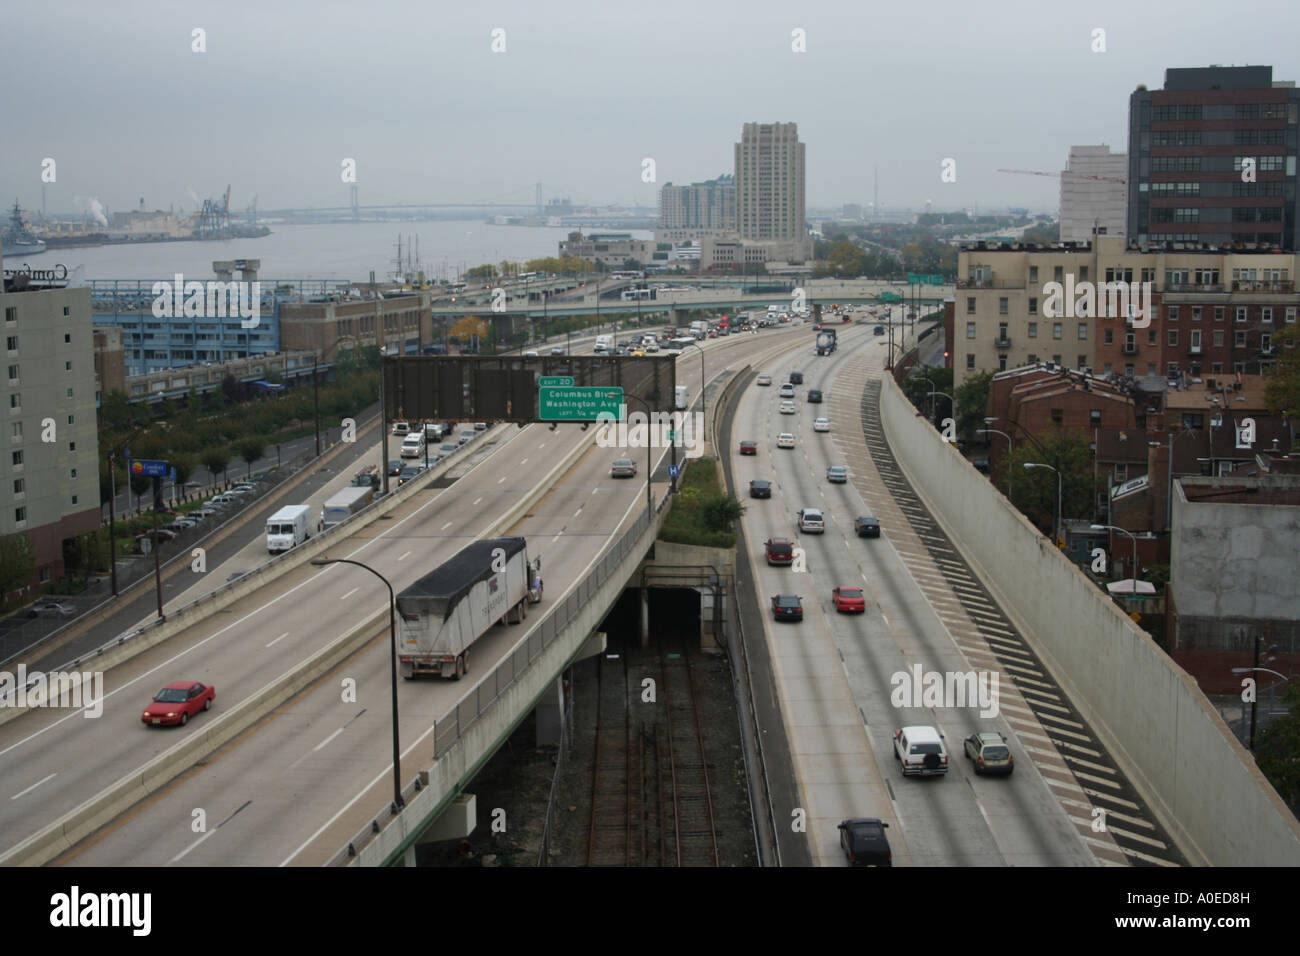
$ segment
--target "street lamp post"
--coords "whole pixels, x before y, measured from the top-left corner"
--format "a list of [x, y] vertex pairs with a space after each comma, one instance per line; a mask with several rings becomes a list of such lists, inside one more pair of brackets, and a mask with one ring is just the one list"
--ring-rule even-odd
[[[1053, 539], [1054, 545], [1059, 535], [1061, 502], [1063, 478], [1060, 469], [1060, 454], [1058, 449], [1050, 453], [1054, 463], [1050, 466], [1041, 466], [1052, 468], [1057, 472], [1058, 480], [1058, 504], [1056, 522], [1053, 533]], [[1016, 428], [1045, 456], [1049, 455], [1048, 451], [1034, 435], [1020, 423], [1013, 420], [991, 416], [985, 416], [986, 425], [996, 421], [1003, 421]], [[1026, 463], [1026, 468], [1031, 467]]]
[[694, 342], [687, 344], [691, 347], [697, 348], [700, 352], [701, 356], [701, 392], [702, 414], [701, 441], [707, 441], [707, 405], [705, 392], [706, 380], [704, 359], [705, 361], [705, 352], [701, 346]]
[[375, 569], [365, 564], [349, 559], [337, 559], [317, 558], [310, 561], [313, 566], [323, 566], [340, 563], [355, 565], [368, 571], [380, 579], [389, 590], [390, 597], [389, 608], [390, 630], [391, 674], [393, 772], [393, 801], [390, 807], [391, 814], [396, 815], [405, 804], [401, 794], [400, 750], [399, 739], [397, 684], [398, 671], [395, 617], [395, 596], [391, 583]]
[[[1012, 443], [1012, 437], [1007, 433], [996, 429], [986, 428], [976, 430], [976, 434], [984, 434], [993, 433], [1003, 436], [1008, 442], [1008, 454], [1010, 454]], [[1012, 471], [1008, 467], [1007, 472], [1008, 484], [1007, 497], [1010, 502], [1012, 495]]]
[[1053, 525], [1053, 540], [1054, 546], [1059, 539], [1061, 519], [1061, 505], [1063, 490], [1062, 476], [1059, 468], [1047, 464], [1027, 462], [1023, 464], [1025, 469], [1044, 468], [1054, 471], [1056, 475], [1058, 488], [1057, 503]]
[[[1248, 668], [1240, 667], [1231, 669], [1231, 673], [1238, 675], [1255, 672], [1265, 672], [1281, 678], [1283, 683], [1288, 682], [1291, 678], [1275, 670], [1258, 666], [1259, 658], [1259, 642], [1260, 638], [1256, 635], [1254, 652], [1255, 658], [1255, 666]], [[1253, 743], [1255, 734], [1256, 718], [1256, 708], [1258, 693], [1253, 694], [1252, 704], [1249, 741], [1249, 748], [1253, 753]], [[1270, 700], [1272, 700], [1273, 689], [1274, 685], [1270, 685]]]
[[1092, 530], [1103, 530], [1118, 531], [1130, 537], [1132, 541], [1132, 546], [1131, 595], [1135, 598], [1137, 594], [1136, 588], [1137, 578], [1137, 565], [1136, 536], [1127, 530], [1113, 525], [1097, 524], [1091, 524]]
[[[651, 411], [647, 402], [637, 396], [625, 394], [624, 401], [630, 400], [636, 402], [645, 408], [647, 421], [646, 427], [647, 469], [646, 477], [647, 497], [647, 521], [653, 520], [653, 505], [651, 485], [651, 480], [653, 469], [653, 443], [651, 439]], [[623, 408], [622, 421], [627, 422], [626, 404]]]

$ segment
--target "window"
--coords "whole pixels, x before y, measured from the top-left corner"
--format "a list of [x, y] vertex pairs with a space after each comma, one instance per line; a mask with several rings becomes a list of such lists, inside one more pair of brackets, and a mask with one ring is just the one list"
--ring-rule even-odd
[[998, 341], [1007, 341], [1007, 330], [1008, 326], [1007, 323], [999, 323]]
[[1029, 338], [1036, 338], [1037, 336], [1038, 323], [1029, 321], [1027, 334]]
[[967, 370], [975, 370], [975, 356], [972, 354], [968, 354], [966, 357], [966, 366]]
[[1038, 360], [1038, 355], [1031, 353], [1027, 359], [1027, 364], [1032, 365], [1037, 364]]
[[1261, 321], [1264, 323], [1273, 323], [1273, 311], [1272, 307], [1267, 307], [1261, 307]]
[[1292, 306], [1286, 308], [1285, 318], [1285, 322], [1289, 324], [1293, 324], [1296, 322], [1297, 308], [1298, 307]]
[[1148, 363], [1147, 368], [1146, 374], [1150, 376], [1155, 376], [1157, 373], [1157, 371], [1155, 363]]
[[67, 418], [67, 425], [74, 425], [74, 416], [70, 414]]
[[1167, 365], [1167, 373], [1168, 377], [1175, 378], [1179, 376], [1179, 364], [1176, 362], [1169, 362]]
[[1053, 323], [1053, 338], [1059, 340], [1063, 338], [1063, 323]]
[[78, 495], [73, 495], [71, 499], [71, 504], [76, 505], [78, 504]]
[[12, 464], [15, 466], [23, 466], [23, 454], [22, 450], [17, 450], [12, 453]]
[[11, 423], [11, 437], [17, 439], [21, 439], [23, 432], [23, 426], [22, 422]]
[[5, 307], [5, 322], [16, 322], [17, 318], [17, 311], [16, 307]]
[[1101, 411], [1098, 409], [1094, 409], [1089, 411], [1090, 425], [1097, 426], [1101, 424]]
[[1114, 468], [1114, 481], [1117, 483], [1122, 483], [1128, 480], [1127, 471], [1127, 463], [1117, 463]]
[[1076, 368], [1079, 370], [1084, 370], [1087, 366], [1087, 356], [1083, 355], [1078, 355], [1077, 358]]
[[1059, 354], [1055, 354], [1052, 359], [1053, 363], [1057, 365], [1061, 365], [1062, 356]]
[[1005, 371], [1007, 367], [1007, 356], [1002, 354], [999, 358], [999, 371]]
[[1008, 297], [999, 297], [999, 314], [1004, 315], [1008, 314]]
[[1268, 353], [1272, 351], [1272, 345], [1271, 341], [1272, 337], [1268, 332], [1261, 335], [1260, 347], [1261, 352]]
[[1246, 345], [1246, 331], [1238, 331], [1234, 333], [1234, 347], [1239, 348], [1244, 348]]
[[16, 495], [25, 493], [25, 478], [18, 478], [13, 480], [13, 493]]
[[74, 468], [70, 470], [70, 478], [74, 480], [77, 476], [77, 470]]
[[976, 338], [976, 323], [972, 322], [967, 322], [966, 336], [968, 339], [972, 339]]
[[16, 364], [8, 367], [8, 378], [11, 380], [17, 380], [20, 376], [20, 366]]
[[21, 398], [20, 393], [11, 393], [10, 398], [10, 402], [11, 408], [16, 409], [21, 408]]
[[1136, 351], [1136, 344], [1135, 333], [1130, 331], [1125, 333], [1124, 350], [1129, 353], [1132, 353]]
[[1103, 370], [1103, 374], [1108, 375], [1112, 374], [1113, 370], [1113, 364], [1108, 362], [1104, 364]]
[[1130, 363], [1125, 365], [1125, 375], [1131, 377], [1135, 374], [1135, 366]]
[[1157, 343], [1157, 331], [1153, 329], [1148, 330], [1147, 344], [1154, 347]]
[[1192, 308], [1192, 321], [1197, 322], [1201, 321], [1202, 315], [1202, 307], [1196, 306]]
[[26, 507], [19, 507], [15, 509], [15, 521], [20, 523], [26, 521]]
[[1224, 344], [1224, 330], [1215, 330], [1213, 333], [1213, 345], [1216, 347], [1222, 347]]
[[1172, 322], [1178, 321], [1179, 317], [1179, 312], [1178, 307], [1172, 306], [1168, 308], [1168, 319]]
[[1029, 281], [1032, 283], [1036, 283], [1038, 280], [1038, 266], [1031, 266], [1029, 270]]
[[1221, 306], [1215, 306], [1215, 321], [1220, 322], [1224, 321], [1225, 307]]
[[1063, 424], [1063, 410], [1059, 408], [1053, 408], [1051, 411], [1051, 422], [1058, 425]]
[[7, 349], [10, 351], [16, 351], [19, 347], [19, 340], [17, 336], [7, 336]]
[[72, 365], [71, 361], [65, 361], [65, 371], [72, 371]]
[[70, 333], [65, 333], [64, 340], [65, 344], [71, 344], [71, 337]]
[[972, 296], [967, 296], [966, 311], [968, 315], [976, 314], [976, 299]]
[[1082, 323], [1078, 323], [1078, 339], [1082, 341], [1087, 341], [1087, 323], [1080, 322]]
[[[1028, 301], [1028, 314], [1033, 315], [1038, 314], [1038, 299], [1035, 297], [1030, 297]], [[1293, 318], [1289, 321], [1294, 321], [1294, 316]], [[1294, 308], [1290, 311], [1294, 312]]]
[[1104, 331], [1104, 345], [1113, 345], [1113, 329], [1107, 327]]
[[1198, 351], [1201, 349], [1201, 330], [1197, 329], [1193, 329], [1190, 333], [1190, 340], [1189, 344], [1191, 349]]
[[1235, 321], [1238, 323], [1245, 323], [1247, 320], [1247, 307], [1236, 307], [1236, 317]]
[[1168, 346], [1178, 346], [1178, 330], [1169, 330], [1167, 334], [1168, 336]]
[[1089, 271], [1088, 266], [1079, 266], [1079, 282], [1089, 282]]
[[69, 442], [69, 452], [76, 452], [76, 442]]
[[1221, 374], [1223, 370], [1223, 363], [1219, 362], [1214, 362], [1216, 363], [1212, 363], [1211, 370], [1213, 374]]
[[1239, 375], [1245, 375], [1245, 362], [1238, 362], [1234, 362], [1233, 367], [1234, 374]]
[[1054, 269], [1054, 280], [1058, 283], [1063, 283], [1064, 279], [1063, 268], [1062, 266], [1056, 266]]

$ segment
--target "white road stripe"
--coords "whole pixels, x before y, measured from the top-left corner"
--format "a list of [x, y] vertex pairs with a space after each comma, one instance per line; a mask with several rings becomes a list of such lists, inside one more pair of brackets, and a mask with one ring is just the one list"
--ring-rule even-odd
[[313, 748], [313, 752], [319, 751], [322, 749], [338, 736], [343, 733], [343, 728], [341, 727]]
[[32, 791], [57, 776], [57, 772], [50, 774], [41, 780], [11, 797], [11, 801], [16, 800]]
[[359, 587], [350, 590], [341, 596], [339, 600], [345, 600], [353, 594], [359, 590]]
[[195, 849], [203, 842], [215, 834], [218, 831], [214, 828], [201, 836], [188, 847], [169, 861], [171, 863], [176, 863]]
[[285, 632], [264, 646], [268, 648], [279, 641], [288, 636], [290, 632]]
[[409, 550], [405, 552], [397, 559], [399, 562], [403, 560], [411, 554]]

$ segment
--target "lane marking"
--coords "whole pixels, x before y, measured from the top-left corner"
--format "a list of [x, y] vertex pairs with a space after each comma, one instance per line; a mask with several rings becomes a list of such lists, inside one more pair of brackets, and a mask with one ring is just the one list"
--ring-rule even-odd
[[319, 751], [322, 749], [338, 736], [343, 733], [343, 729], [341, 726], [333, 733], [320, 743], [313, 748], [313, 752]]
[[360, 589], [358, 587], [350, 590], [341, 596], [339, 600], [345, 600]]
[[268, 648], [279, 641], [288, 636], [290, 632], [285, 632], [264, 646]]
[[477, 498], [472, 502], [472, 506], [479, 504], [483, 499], [483, 497], [481, 496]]
[[408, 550], [401, 555], [397, 560], [400, 562], [410, 555], [412, 552]]
[[57, 776], [57, 772], [50, 774], [41, 780], [16, 794], [11, 797], [11, 801], [16, 800], [36, 789], [40, 786]]

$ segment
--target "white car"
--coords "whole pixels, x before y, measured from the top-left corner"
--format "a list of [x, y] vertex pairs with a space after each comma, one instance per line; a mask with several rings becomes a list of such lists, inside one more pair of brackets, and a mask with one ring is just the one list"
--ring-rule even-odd
[[795, 394], [793, 383], [786, 382], [780, 386], [779, 394], [781, 398], [793, 398]]
[[824, 533], [825, 529], [824, 517], [820, 509], [806, 508], [798, 512], [798, 522], [799, 530], [804, 533]]
[[777, 439], [777, 448], [792, 449], [795, 447], [795, 438], [793, 434], [789, 433], [780, 433]]
[[788, 400], [780, 402], [779, 411], [782, 414], [789, 414], [791, 415], [796, 414], [795, 402]]
[[831, 431], [829, 419], [825, 418], [818, 418], [814, 420], [813, 426], [814, 432], [827, 432]]

